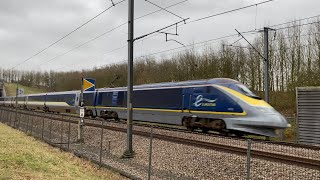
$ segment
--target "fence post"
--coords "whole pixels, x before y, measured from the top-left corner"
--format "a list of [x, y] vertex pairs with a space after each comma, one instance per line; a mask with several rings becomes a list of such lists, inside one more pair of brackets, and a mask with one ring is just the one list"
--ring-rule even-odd
[[26, 132], [27, 134], [29, 130], [29, 126], [30, 116], [31, 115], [27, 114], [27, 123], [26, 128]]
[[33, 134], [33, 119], [34, 115], [33, 117], [34, 113], [35, 112], [32, 112], [31, 121], [31, 137]]
[[280, 129], [280, 141], [284, 141], [284, 129]]
[[10, 119], [11, 115], [10, 111], [7, 111], [7, 121], [9, 126], [11, 126], [11, 117]]
[[9, 113], [6, 109], [5, 114], [5, 119], [7, 120], [5, 120], [7, 125], [9, 125]]
[[42, 141], [44, 138], [44, 118], [43, 116], [42, 123], [42, 125], [41, 136]]
[[109, 140], [108, 143], [108, 153], [111, 154], [111, 140]]
[[18, 123], [17, 121], [17, 129], [20, 129], [20, 123], [22, 114], [17, 111], [18, 114], [16, 115], [18, 116], [17, 119]]
[[152, 164], [152, 147], [153, 133], [153, 126], [151, 126], [150, 134], [150, 138], [149, 151], [149, 160], [148, 175], [148, 180], [152, 179], [151, 178]]
[[5, 109], [4, 114], [5, 123], [8, 124], [8, 114], [6, 110]]
[[52, 133], [51, 135], [52, 131], [52, 127], [53, 115], [51, 114], [50, 122], [49, 133], [49, 142], [52, 143]]
[[11, 115], [11, 114], [9, 110], [7, 112], [7, 122], [10, 127], [11, 125], [11, 117], [10, 119]]
[[8, 124], [8, 114], [6, 110], [5, 109], [4, 114], [5, 123]]
[[3, 124], [4, 121], [3, 114], [3, 109], [1, 107], [1, 112], [0, 116], [1, 120], [0, 120]]
[[62, 148], [63, 136], [63, 115], [61, 115], [62, 117], [61, 126], [61, 130], [60, 143], [60, 150]]
[[103, 129], [104, 124], [104, 120], [102, 118], [101, 123], [101, 135], [100, 146], [100, 150], [99, 159], [100, 167], [102, 167], [102, 155], [103, 141], [103, 135], [104, 131], [103, 133], [104, 127]]
[[71, 124], [70, 119], [71, 119], [69, 116], [68, 130], [68, 148], [67, 146], [69, 152], [70, 146], [70, 135], [71, 131], [70, 133], [71, 129]]
[[10, 120], [9, 118], [10, 122], [10, 126], [12, 127], [13, 126], [12, 123], [12, 114], [9, 110]]
[[251, 148], [252, 140], [250, 139], [248, 139], [247, 143], [248, 141], [247, 154], [247, 175], [246, 180], [250, 180], [250, 175], [251, 161]]
[[2, 118], [3, 111], [1, 107], [1, 112], [0, 116], [1, 120], [0, 121], [3, 122], [3, 116]]

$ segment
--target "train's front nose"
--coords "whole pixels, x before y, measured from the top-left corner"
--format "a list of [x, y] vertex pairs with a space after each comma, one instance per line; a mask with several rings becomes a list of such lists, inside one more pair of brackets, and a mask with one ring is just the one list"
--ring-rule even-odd
[[268, 122], [269, 126], [274, 127], [282, 128], [286, 128], [291, 127], [290, 123], [289, 125], [285, 117], [275, 110], [274, 108], [270, 107], [256, 107], [259, 112], [260, 112], [259, 114], [264, 121], [267, 122]]

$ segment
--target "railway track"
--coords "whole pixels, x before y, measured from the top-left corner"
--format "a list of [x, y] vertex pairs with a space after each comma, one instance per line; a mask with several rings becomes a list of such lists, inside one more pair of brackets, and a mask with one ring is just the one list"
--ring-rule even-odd
[[[176, 126], [172, 127], [160, 125], [155, 123], [151, 123], [147, 124], [142, 122], [137, 121], [132, 123], [136, 126], [137, 126], [150, 128], [151, 126], [154, 128], [164, 130], [179, 132], [198, 135], [209, 137], [213, 137], [229, 139], [236, 140], [246, 140], [250, 139], [254, 142], [261, 143], [266, 143], [278, 145], [286, 146], [294, 148], [305, 148], [315, 150], [319, 150], [320, 152], [320, 147], [318, 146], [307, 145], [295, 143], [291, 143], [282, 141], [275, 141], [265, 140], [253, 138], [239, 137], [229, 136], [225, 136], [220, 134], [214, 133], [204, 133], [200, 131], [190, 131], [185, 128], [181, 126], [181, 127]], [[103, 120], [110, 123], [119, 124], [126, 124], [126, 121], [121, 121], [107, 120], [100, 118], [96, 118], [86, 117], [85, 119], [86, 123], [88, 120], [94, 122], [96, 122], [100, 124], [101, 120]], [[62, 115], [66, 117], [74, 118], [78, 118], [78, 116], [76, 115], [68, 114], [52, 114], [54, 115], [59, 116], [57, 115]], [[46, 113], [42, 111], [33, 111], [42, 114], [51, 114], [53, 113]], [[30, 111], [24, 110], [25, 111], [29, 112]]]
[[[305, 145], [305, 144], [292, 143], [281, 141], [275, 141], [265, 140], [253, 138], [240, 137], [226, 136], [220, 134], [214, 133], [204, 133], [200, 131], [190, 131], [183, 127], [172, 127], [160, 125], [155, 123], [151, 123], [147, 124], [142, 122], [137, 121], [132, 123], [136, 126], [145, 127], [146, 127], [150, 128], [151, 126], [154, 128], [164, 130], [173, 131], [191, 134], [199, 135], [209, 137], [215, 137], [228, 139], [237, 140], [247, 140], [249, 139], [253, 141], [253, 142], [264, 143], [279, 145], [286, 146], [294, 148], [305, 148], [315, 150], [319, 150], [320, 152], [320, 146]], [[62, 113], [63, 114], [52, 113], [48, 113], [41, 111], [31, 111], [23, 109], [19, 109], [19, 111], [30, 112], [38, 113], [39, 114], [43, 115], [43, 114], [47, 115], [60, 116], [68, 117], [77, 119], [78, 117], [77, 115]], [[124, 121], [106, 120], [102, 118], [98, 118], [86, 117], [85, 120], [85, 124], [89, 124], [87, 122], [88, 120], [94, 122], [96, 122], [100, 124], [101, 120], [103, 120], [110, 123], [119, 124], [126, 124], [126, 123], [125, 119]], [[15, 111], [14, 109], [10, 108], [6, 108], [6, 109], [11, 111]]]
[[[247, 148], [229, 145], [218, 143], [207, 142], [196, 140], [192, 140], [184, 138], [166, 135], [164, 134], [154, 133], [152, 137], [160, 140], [192, 146], [205, 149], [214, 150], [236, 154], [243, 155], [247, 155]], [[252, 149], [251, 152], [252, 157], [262, 159], [273, 161], [276, 161], [284, 163], [318, 170], [320, 167], [320, 159], [314, 159], [303, 157], [295, 156], [287, 154], [276, 152], [271, 152], [262, 150], [258, 150]], [[25, 110], [19, 110], [19, 113], [27, 115], [45, 118], [52, 118], [52, 120], [69, 122], [75, 124], [79, 121], [72, 119], [76, 116], [61, 114], [59, 115], [50, 113], [50, 114], [42, 112], [33, 112]], [[84, 126], [99, 128], [103, 128], [109, 130], [126, 133], [126, 127], [117, 127], [108, 125], [101, 125], [100, 120], [94, 119], [87, 119], [92, 122], [86, 122]], [[304, 145], [279, 142], [267, 142], [267, 143], [287, 146], [299, 148], [303, 148], [315, 150], [320, 151], [320, 147]], [[133, 134], [145, 137], [149, 137], [150, 133], [146, 131], [133, 130]], [[208, 134], [204, 134], [199, 132], [187, 132], [190, 133], [194, 133], [207, 136], [218, 136], [216, 135]], [[174, 130], [168, 127], [155, 127], [170, 130]], [[15, 110], [8, 108], [4, 109], [7, 111], [15, 112]], [[181, 130], [173, 129], [176, 131], [186, 132], [186, 130], [180, 129]], [[63, 117], [70, 117], [67, 119]], [[229, 138], [228, 136], [224, 138]], [[144, 125], [142, 126], [148, 126]]]

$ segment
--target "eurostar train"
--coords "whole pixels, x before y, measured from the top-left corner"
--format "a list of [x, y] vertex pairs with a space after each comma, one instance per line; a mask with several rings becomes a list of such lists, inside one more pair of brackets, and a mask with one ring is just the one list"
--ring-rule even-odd
[[[212, 130], [225, 134], [231, 133], [240, 136], [250, 134], [275, 137], [280, 130], [290, 126], [287, 122], [285, 118], [267, 103], [250, 91], [246, 86], [235, 80], [223, 78], [215, 78], [217, 79], [189, 81], [149, 84], [134, 86], [133, 99], [133, 119], [135, 120], [185, 126], [188, 130], [200, 129], [205, 132]], [[86, 116], [99, 117], [106, 119], [126, 119], [127, 115], [126, 87], [110, 88], [97, 89], [96, 91], [84, 93], [84, 103]], [[18, 97], [18, 107], [33, 110], [42, 110], [48, 112], [71, 113], [79, 113], [79, 107], [80, 91], [69, 91], [65, 92], [59, 92], [27, 95]], [[15, 107], [15, 97], [2, 97], [0, 100], [1, 105]]]

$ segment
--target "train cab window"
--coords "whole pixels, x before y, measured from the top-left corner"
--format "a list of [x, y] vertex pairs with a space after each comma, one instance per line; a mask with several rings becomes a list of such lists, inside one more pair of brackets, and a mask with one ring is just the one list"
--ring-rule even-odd
[[253, 93], [250, 89], [248, 89], [245, 85], [237, 83], [238, 84], [221, 84], [221, 85], [231, 89], [240, 93], [249, 97], [261, 100], [261, 98]]
[[256, 95], [245, 86], [246, 85], [240, 84], [236, 84], [236, 85], [238, 88], [238, 92], [239, 92], [247, 96], [257, 99], [262, 99]]

